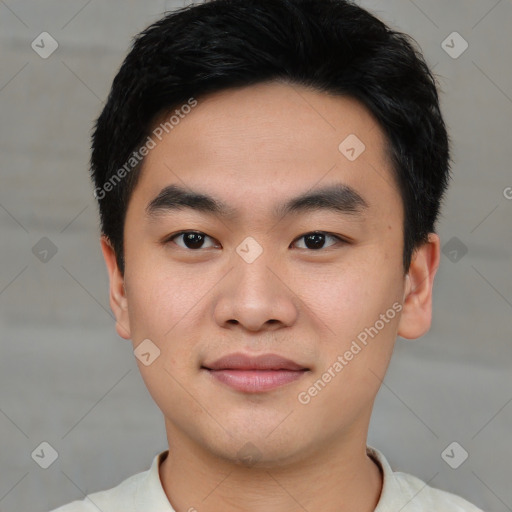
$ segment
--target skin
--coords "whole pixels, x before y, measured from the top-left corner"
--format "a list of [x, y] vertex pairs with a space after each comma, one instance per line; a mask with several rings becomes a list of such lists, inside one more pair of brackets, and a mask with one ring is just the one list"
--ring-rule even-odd
[[[378, 466], [366, 455], [366, 441], [372, 407], [391, 357], [397, 335], [414, 340], [430, 329], [433, 281], [440, 259], [440, 238], [432, 232], [428, 242], [417, 249], [407, 275], [403, 270], [403, 204], [386, 155], [384, 133], [367, 109], [355, 100], [282, 83], [267, 83], [208, 95], [149, 153], [128, 207], [125, 226], [125, 276], [116, 265], [115, 255], [105, 236], [101, 243], [110, 278], [110, 305], [116, 317], [117, 333], [137, 345], [148, 338], [162, 351], [149, 367], [136, 360], [149, 391], [164, 415], [170, 453], [159, 469], [163, 487], [175, 511], [253, 511], [284, 512], [302, 510], [371, 512], [377, 506], [383, 482]], [[300, 379], [265, 393], [249, 394], [233, 390], [201, 370], [201, 365], [233, 352], [252, 354], [276, 353], [310, 368]], [[335, 183], [349, 184], [369, 205], [361, 217], [319, 211], [277, 220], [271, 215], [272, 207], [315, 187]], [[236, 209], [239, 216], [226, 220], [184, 209], [148, 218], [144, 208], [162, 189], [172, 183], [215, 196]], [[396, 301], [403, 309], [307, 404], [299, 403], [297, 394], [309, 388], [344, 353], [361, 331], [375, 323]], [[367, 146], [357, 160], [349, 161], [337, 147], [352, 132]], [[208, 234], [201, 249], [188, 249], [182, 237], [163, 243], [167, 236], [187, 229]], [[302, 237], [314, 230], [352, 239], [349, 245], [327, 237], [323, 249], [309, 249]], [[248, 235], [254, 238], [264, 251], [253, 263], [247, 263], [235, 250]], [[245, 463], [238, 452], [249, 441], [259, 460]]]

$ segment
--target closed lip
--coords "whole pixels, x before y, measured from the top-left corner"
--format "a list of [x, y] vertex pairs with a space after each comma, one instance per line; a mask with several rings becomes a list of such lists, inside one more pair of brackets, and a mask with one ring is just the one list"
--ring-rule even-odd
[[202, 368], [215, 371], [220, 370], [281, 370], [298, 371], [307, 370], [309, 369], [291, 360], [276, 354], [265, 354], [253, 356], [242, 353], [233, 353], [222, 357], [210, 363], [203, 364]]

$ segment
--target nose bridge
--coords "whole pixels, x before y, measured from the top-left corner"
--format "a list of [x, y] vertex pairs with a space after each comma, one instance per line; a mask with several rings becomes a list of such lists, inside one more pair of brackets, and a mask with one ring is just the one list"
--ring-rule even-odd
[[255, 240], [249, 237], [238, 246], [233, 254], [233, 268], [220, 292], [216, 306], [215, 315], [217, 322], [224, 325], [228, 322], [239, 324], [250, 330], [257, 330], [263, 327], [266, 323], [271, 324], [290, 325], [294, 320], [297, 314], [297, 309], [293, 298], [293, 294], [285, 284], [271, 248], [267, 250]]
[[272, 273], [271, 269], [275, 261], [271, 249], [265, 248], [252, 237], [247, 237], [237, 248], [233, 260], [234, 267], [233, 277], [236, 287], [236, 293], [240, 292], [239, 299], [243, 301], [246, 298], [260, 296], [266, 300], [271, 300], [274, 294], [279, 288], [279, 284], [274, 281], [278, 279], [275, 274], [276, 270]]

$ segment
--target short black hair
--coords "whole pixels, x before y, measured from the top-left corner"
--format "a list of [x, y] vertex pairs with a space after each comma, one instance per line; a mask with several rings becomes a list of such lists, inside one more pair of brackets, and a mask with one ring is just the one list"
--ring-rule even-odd
[[441, 202], [450, 177], [450, 158], [449, 139], [440, 110], [436, 79], [427, 65], [415, 40], [409, 35], [393, 30], [369, 12], [348, 0], [212, 0], [170, 12], [134, 37], [131, 48], [114, 79], [107, 101], [96, 122], [92, 137], [91, 173], [100, 210], [101, 229], [114, 248], [119, 269], [124, 273], [123, 241], [124, 223], [129, 200], [137, 181], [144, 159], [137, 150], [144, 144], [160, 116], [207, 94], [235, 87], [248, 86], [263, 82], [278, 81], [305, 86], [323, 92], [357, 99], [374, 115], [386, 137], [386, 148], [402, 198], [405, 216], [403, 230], [404, 247], [403, 260], [404, 272], [408, 271], [415, 248], [428, 241], [428, 233], [434, 232]]

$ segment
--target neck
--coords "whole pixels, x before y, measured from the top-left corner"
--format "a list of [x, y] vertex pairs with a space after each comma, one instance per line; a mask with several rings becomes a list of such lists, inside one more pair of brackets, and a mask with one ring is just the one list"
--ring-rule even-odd
[[347, 512], [355, 510], [362, 512], [373, 512], [379, 500], [383, 482], [380, 468], [366, 453], [366, 436], [358, 442], [326, 442], [324, 447], [315, 447], [315, 454], [302, 455], [284, 463], [269, 463], [247, 467], [227, 458], [216, 456], [193, 441], [171, 425], [167, 425], [169, 444], [169, 454], [160, 466], [160, 477], [165, 493], [176, 512], [242, 512], [258, 512], [262, 510], [269, 512], [295, 512], [299, 510], [321, 510], [325, 512]]

